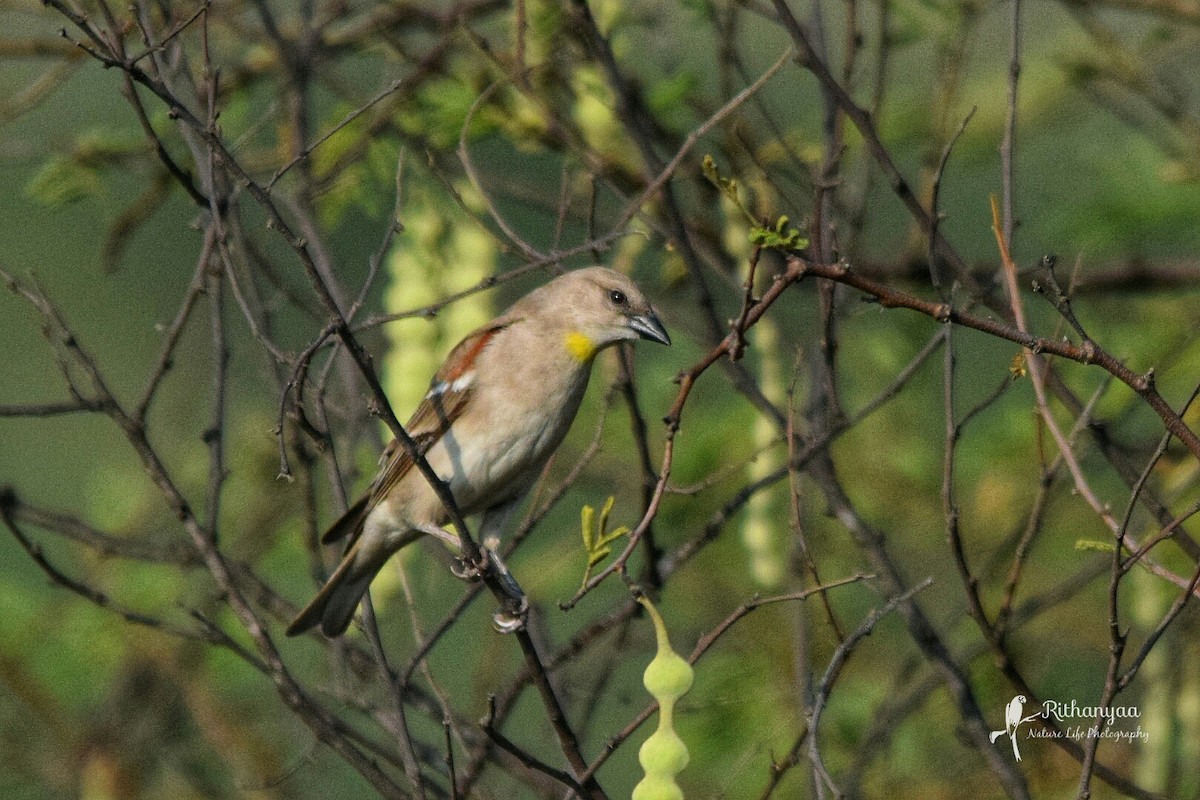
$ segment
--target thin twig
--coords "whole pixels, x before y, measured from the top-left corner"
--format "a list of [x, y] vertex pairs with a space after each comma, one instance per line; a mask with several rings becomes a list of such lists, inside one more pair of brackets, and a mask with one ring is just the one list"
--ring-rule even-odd
[[826, 768], [820, 753], [818, 732], [821, 717], [830, 697], [834, 684], [853, 651], [862, 640], [871, 634], [879, 621], [902, 604], [910, 602], [913, 596], [932, 585], [934, 578], [928, 577], [903, 593], [890, 598], [883, 606], [872, 610], [863, 621], [835, 650], [817, 687], [808, 721], [809, 757], [820, 779], [817, 783], [817, 796], [823, 798], [825, 786], [833, 790], [837, 796], [841, 795]]

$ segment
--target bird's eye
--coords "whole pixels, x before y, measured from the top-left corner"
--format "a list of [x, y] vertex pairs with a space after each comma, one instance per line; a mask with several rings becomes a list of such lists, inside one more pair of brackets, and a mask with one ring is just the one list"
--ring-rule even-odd
[[609, 291], [609, 298], [612, 303], [618, 306], [624, 306], [628, 303], [628, 299], [625, 293], [617, 288]]

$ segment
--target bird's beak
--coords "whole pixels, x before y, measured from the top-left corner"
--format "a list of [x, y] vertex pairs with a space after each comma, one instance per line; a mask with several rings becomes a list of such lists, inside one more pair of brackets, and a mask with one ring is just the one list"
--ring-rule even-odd
[[671, 339], [660, 321], [651, 310], [644, 314], [634, 315], [629, 318], [628, 327], [637, 333], [640, 338], [657, 342], [669, 346], [671, 345]]

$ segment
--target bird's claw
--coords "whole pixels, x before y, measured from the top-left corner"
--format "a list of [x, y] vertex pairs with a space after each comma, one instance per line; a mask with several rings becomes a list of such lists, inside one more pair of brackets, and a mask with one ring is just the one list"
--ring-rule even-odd
[[472, 582], [480, 580], [488, 568], [492, 555], [486, 548], [480, 551], [480, 557], [478, 561], [472, 561], [459, 557], [454, 558], [450, 570], [455, 577]]
[[517, 608], [513, 609], [506, 608], [498, 609], [493, 615], [493, 626], [497, 633], [510, 634], [521, 630], [525, 627], [529, 606], [528, 599], [522, 593]]
[[450, 571], [458, 578], [470, 581], [479, 581], [490, 571], [501, 585], [505, 599], [505, 606], [494, 613], [493, 620], [495, 630], [500, 633], [514, 633], [524, 628], [530, 604], [526, 595], [499, 556], [488, 547], [482, 547], [478, 561], [472, 561], [462, 558], [455, 558]]

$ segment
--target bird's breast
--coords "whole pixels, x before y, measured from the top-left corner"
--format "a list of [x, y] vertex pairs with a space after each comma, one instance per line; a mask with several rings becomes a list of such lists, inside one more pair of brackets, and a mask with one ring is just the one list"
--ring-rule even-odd
[[565, 437], [577, 413], [587, 386], [588, 371], [581, 370], [559, 385], [531, 384], [519, 392], [481, 391], [473, 397], [487, 413], [465, 415], [458, 420], [428, 454], [429, 463], [448, 485], [463, 514], [470, 515], [524, 494]]

